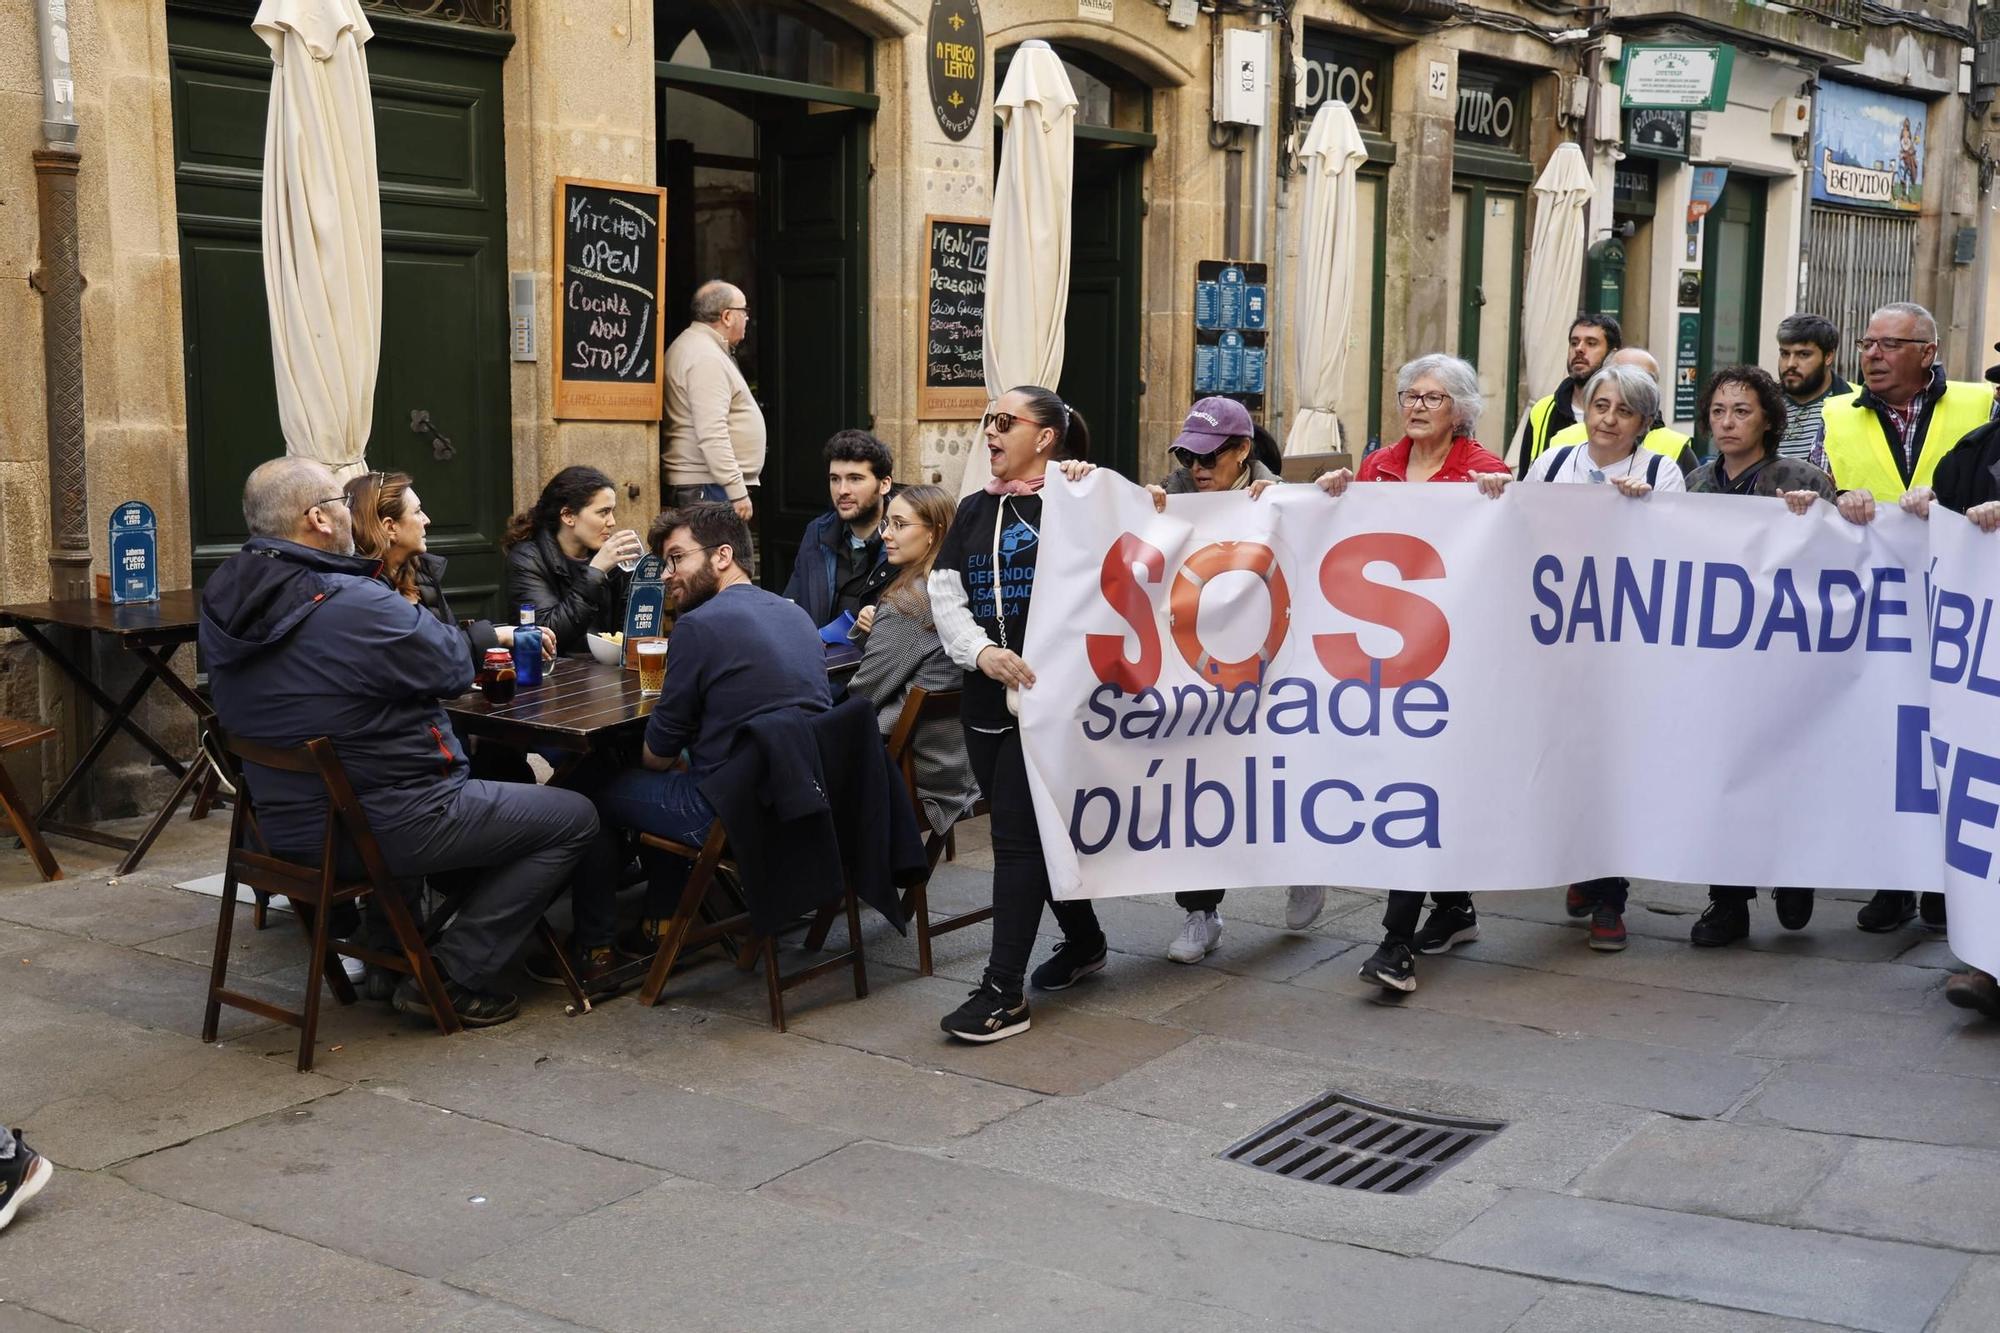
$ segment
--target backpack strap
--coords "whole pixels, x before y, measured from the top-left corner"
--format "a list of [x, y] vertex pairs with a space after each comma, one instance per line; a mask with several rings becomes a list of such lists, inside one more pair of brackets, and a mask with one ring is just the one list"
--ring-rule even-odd
[[1646, 479], [1649, 486], [1655, 485], [1661, 464], [1666, 461], [1665, 456], [1657, 452], [1649, 451], [1650, 457]]
[[1565, 468], [1569, 459], [1576, 449], [1576, 445], [1565, 445], [1554, 454], [1542, 477], [1543, 482], [1553, 482], [1558, 474]]

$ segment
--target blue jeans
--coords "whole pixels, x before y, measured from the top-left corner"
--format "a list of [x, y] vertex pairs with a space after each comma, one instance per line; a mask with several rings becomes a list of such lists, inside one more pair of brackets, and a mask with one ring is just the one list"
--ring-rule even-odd
[[[684, 770], [656, 771], [632, 767], [616, 773], [590, 791], [600, 816], [600, 831], [582, 870], [599, 883], [614, 884], [623, 862], [621, 832], [627, 830], [647, 833], [699, 847], [716, 815], [698, 789], [696, 777]], [[651, 919], [671, 915], [690, 868], [689, 861], [648, 849], [641, 856], [651, 877], [644, 914]]]
[[699, 502], [728, 503], [728, 496], [724, 487], [717, 483], [706, 483], [698, 485], [676, 485], [669, 488], [669, 498], [676, 507]]

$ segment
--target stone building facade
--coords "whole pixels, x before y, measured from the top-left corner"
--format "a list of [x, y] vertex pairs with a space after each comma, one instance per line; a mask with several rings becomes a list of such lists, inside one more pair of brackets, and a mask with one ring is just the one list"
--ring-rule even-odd
[[[1367, 272], [1356, 313], [1343, 430], [1351, 450], [1396, 437], [1393, 372], [1408, 357], [1443, 349], [1475, 360], [1494, 402], [1479, 430], [1496, 447], [1543, 385], [1522, 383], [1519, 320], [1536, 176], [1561, 141], [1584, 141], [1597, 181], [1592, 240], [1630, 223], [1620, 310], [1676, 377], [1690, 326], [1702, 368], [1722, 349], [1769, 361], [1772, 329], [1814, 287], [1815, 237], [1871, 221], [1866, 205], [1813, 205], [1810, 120], [1826, 83], [1919, 100], [1926, 115], [1922, 201], [1892, 219], [1909, 239], [1908, 294], [1939, 311], [1951, 373], [1977, 375], [2000, 261], [1976, 235], [1993, 197], [1979, 157], [1995, 133], [1959, 62], [1968, 5], [1903, 0], [1909, 22], [1855, 21], [1848, 0], [1626, 0], [1606, 12], [1539, 0], [1186, 4], [1171, 0], [362, 0], [372, 23], [386, 251], [384, 356], [371, 464], [415, 470], [466, 606], [499, 600], [498, 529], [562, 465], [603, 467], [640, 525], [659, 503], [658, 436], [653, 423], [559, 421], [552, 396], [552, 198], [559, 177], [668, 186], [667, 335], [678, 329], [692, 283], [719, 274], [744, 286], [754, 313], [744, 359], [775, 427], [759, 535], [778, 555], [825, 498], [817, 447], [834, 427], [868, 426], [896, 452], [898, 479], [954, 483], [976, 436], [975, 412], [934, 420], [920, 410], [929, 216], [988, 216], [998, 147], [992, 103], [1011, 52], [1029, 38], [1054, 45], [1080, 95], [1070, 351], [1064, 394], [1090, 406], [1106, 461], [1150, 481], [1195, 390], [1197, 265], [1210, 260], [1260, 260], [1270, 267], [1271, 356], [1262, 415], [1281, 438], [1297, 379], [1283, 330], [1296, 269], [1297, 190], [1288, 174], [1313, 107], [1330, 95], [1349, 101], [1366, 141], [1359, 242]], [[241, 539], [233, 498], [249, 465], [276, 452], [254, 226], [267, 60], [248, 27], [255, 0], [67, 0], [80, 152], [78, 254], [85, 285], [81, 353], [91, 544], [102, 569], [105, 517], [120, 500], [147, 499], [158, 513], [164, 585], [195, 583]], [[24, 351], [0, 389], [0, 602], [47, 595], [50, 522], [34, 152], [42, 136], [36, 0], [0, 0], [0, 321]], [[1618, 52], [1647, 42], [1731, 47], [1736, 76], [1723, 107], [1688, 118], [1686, 144], [1646, 157], [1616, 91]], [[978, 85], [972, 128], [954, 138], [932, 92], [942, 6], [976, 14]], [[1265, 129], [1217, 125], [1213, 78], [1227, 31], [1267, 34]], [[16, 643], [0, 645], [0, 710], [58, 716], [68, 704]], [[1724, 165], [1740, 186], [1717, 217], [1755, 209], [1754, 229], [1686, 225], [1699, 167]], [[532, 289], [536, 360], [510, 355], [514, 290]], [[1780, 117], [1802, 102], [1808, 130]]]

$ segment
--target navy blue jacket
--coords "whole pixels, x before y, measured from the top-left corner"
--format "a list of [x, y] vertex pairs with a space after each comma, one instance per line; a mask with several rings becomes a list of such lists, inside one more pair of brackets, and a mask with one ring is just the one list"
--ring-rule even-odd
[[[805, 530], [784, 596], [807, 611], [816, 627], [823, 627], [835, 619], [834, 605], [838, 572], [838, 544], [848, 541], [848, 529], [836, 510], [828, 510], [813, 520]], [[875, 544], [873, 569], [865, 586], [863, 605], [872, 604], [880, 590], [893, 574], [878, 538]]]
[[[279, 539], [254, 538], [215, 572], [203, 591], [198, 639], [219, 721], [234, 736], [290, 747], [320, 736], [330, 737], [378, 837], [433, 817], [467, 779], [467, 763], [440, 702], [469, 690], [474, 673], [463, 634], [381, 582], [377, 560], [333, 554]], [[274, 850], [296, 854], [319, 849], [327, 805], [319, 779], [252, 767], [246, 774], [264, 833]]]

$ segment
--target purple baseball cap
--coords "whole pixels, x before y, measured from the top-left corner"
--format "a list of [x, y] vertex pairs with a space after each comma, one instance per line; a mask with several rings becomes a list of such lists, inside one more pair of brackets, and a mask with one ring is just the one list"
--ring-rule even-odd
[[1231, 439], [1252, 437], [1255, 428], [1248, 409], [1238, 401], [1225, 397], [1213, 396], [1197, 400], [1187, 414], [1182, 429], [1171, 447], [1206, 455], [1226, 446]]

